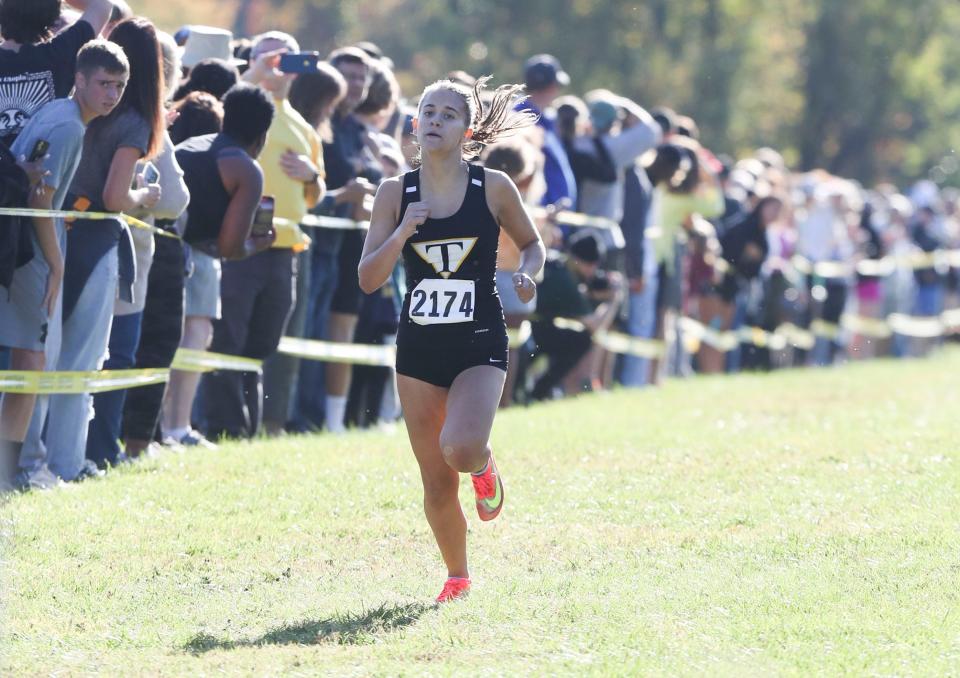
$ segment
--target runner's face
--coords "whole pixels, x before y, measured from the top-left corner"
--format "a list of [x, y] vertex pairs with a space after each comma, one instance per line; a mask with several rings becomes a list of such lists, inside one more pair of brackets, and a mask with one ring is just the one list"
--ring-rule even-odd
[[85, 108], [99, 116], [109, 115], [117, 105], [122, 97], [128, 78], [127, 74], [109, 72], [102, 68], [97, 68], [88, 76], [79, 71], [76, 78], [76, 87], [77, 97]]
[[418, 142], [423, 150], [444, 150], [462, 144], [467, 127], [466, 119], [467, 115], [465, 104], [462, 97], [453, 92], [441, 89], [430, 92], [421, 102], [418, 118], [417, 132]]

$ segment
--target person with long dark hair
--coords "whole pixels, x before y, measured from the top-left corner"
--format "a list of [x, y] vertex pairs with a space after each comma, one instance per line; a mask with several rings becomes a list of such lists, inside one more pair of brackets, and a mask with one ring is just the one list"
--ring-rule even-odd
[[[766, 196], [757, 201], [753, 209], [725, 231], [720, 238], [720, 250], [725, 263], [717, 284], [700, 299], [699, 309], [701, 322], [717, 332], [725, 332], [733, 328], [736, 300], [750, 282], [758, 277], [769, 252], [767, 229], [779, 219], [783, 202], [778, 196]], [[715, 347], [702, 342], [698, 355], [699, 371], [706, 373], [724, 372], [725, 354]]]
[[495, 285], [497, 244], [501, 226], [522, 252], [512, 283], [521, 301], [527, 302], [535, 296], [534, 280], [545, 262], [545, 248], [514, 184], [505, 174], [468, 163], [465, 158], [476, 157], [483, 145], [534, 122], [534, 115], [513, 109], [522, 87], [508, 84], [497, 89], [490, 104], [484, 104], [483, 88], [488, 78], [480, 78], [472, 91], [446, 80], [427, 87], [420, 98], [416, 132], [421, 151], [421, 168], [384, 182], [378, 189], [358, 271], [360, 287], [369, 294], [384, 285], [402, 255], [408, 284], [398, 332], [396, 371], [406, 427], [423, 479], [425, 511], [449, 575], [437, 600], [443, 602], [464, 596], [470, 587], [466, 543], [466, 522], [458, 499], [459, 473], [471, 474], [480, 520], [493, 520], [503, 508], [503, 482], [492, 456], [489, 439], [507, 370], [508, 346], [503, 312]]
[[[138, 368], [169, 368], [179, 341], [182, 308], [173, 308], [172, 304], [182, 302], [183, 248], [179, 239], [155, 235], [144, 229], [132, 229], [131, 234], [136, 255], [136, 272], [132, 303], [117, 299], [109, 341], [109, 356], [103, 369], [116, 370]], [[88, 429], [87, 458], [102, 468], [114, 465], [122, 458], [119, 440], [124, 439], [124, 452], [128, 458], [136, 456], [145, 449], [154, 436], [165, 384], [153, 384], [134, 389], [109, 391], [94, 396], [95, 416]], [[156, 171], [161, 197], [154, 207], [134, 212], [133, 216], [164, 230], [171, 231], [176, 220], [185, 210], [190, 200], [183, 172], [174, 155], [174, 143], [164, 130], [161, 150], [151, 162]], [[177, 83], [180, 68], [178, 51], [172, 37], [162, 31], [158, 36], [161, 48], [165, 94], [171, 94]], [[168, 319], [146, 311], [147, 298], [161, 293], [162, 287], [180, 279], [179, 289], [172, 290]], [[161, 276], [153, 276], [153, 267], [159, 263]], [[133, 409], [126, 409], [128, 397], [133, 400]], [[158, 355], [152, 348], [164, 344]], [[147, 291], [151, 279], [154, 289]]]
[[[96, 120], [89, 125], [84, 139], [82, 161], [70, 189], [68, 206], [74, 209], [111, 212], [127, 212], [156, 206], [162, 196], [159, 184], [146, 184], [143, 175], [137, 175], [137, 162], [154, 158], [162, 147], [165, 121], [163, 107], [164, 85], [159, 41], [153, 24], [140, 16], [118, 23], [108, 38], [123, 49], [130, 63], [130, 77], [119, 104], [110, 115]], [[63, 345], [57, 367], [61, 371], [89, 371], [99, 369], [106, 356], [115, 299], [131, 300], [135, 269], [132, 244], [127, 226], [119, 219], [93, 220], [77, 219], [68, 233], [63, 306]], [[66, 481], [99, 474], [94, 463], [85, 461], [88, 423], [92, 398], [90, 394], [59, 394], [51, 397], [47, 442], [50, 469]]]

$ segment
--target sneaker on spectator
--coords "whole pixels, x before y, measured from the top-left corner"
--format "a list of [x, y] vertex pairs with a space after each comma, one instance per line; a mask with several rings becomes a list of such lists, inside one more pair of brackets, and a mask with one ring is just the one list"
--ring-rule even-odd
[[[166, 435], [159, 444], [160, 446], [171, 450], [178, 453], [185, 451], [185, 445], [181, 443], [178, 439], [170, 435]], [[155, 446], [155, 442], [150, 444]]]
[[212, 450], [218, 448], [218, 445], [210, 441], [199, 432], [193, 429], [191, 429], [181, 437], [178, 442], [185, 447], [200, 447]]
[[105, 476], [106, 472], [98, 468], [96, 464], [92, 461], [86, 458], [78, 474], [74, 480], [76, 482], [82, 481], [87, 479], [98, 478]]
[[22, 491], [35, 490], [48, 490], [63, 486], [65, 482], [51, 471], [45, 463], [37, 469], [31, 472], [21, 471], [18, 475], [15, 481], [16, 487]]

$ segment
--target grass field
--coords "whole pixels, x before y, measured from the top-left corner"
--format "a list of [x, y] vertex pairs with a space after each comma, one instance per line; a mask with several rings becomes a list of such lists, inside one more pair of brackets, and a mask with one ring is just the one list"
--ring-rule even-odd
[[659, 391], [605, 393], [500, 415], [494, 437], [508, 502], [500, 519], [487, 526], [476, 519], [466, 481], [462, 486], [471, 532], [473, 595], [439, 610], [430, 605], [445, 575], [421, 510], [419, 477], [404, 434], [360, 433], [339, 437], [294, 437], [159, 458], [65, 490], [17, 497], [2, 510], [5, 528], [3, 675], [391, 675], [516, 674], [613, 675], [943, 675], [960, 673], [960, 379], [960, 352], [949, 351], [924, 362], [878, 362], [835, 369], [671, 382]]

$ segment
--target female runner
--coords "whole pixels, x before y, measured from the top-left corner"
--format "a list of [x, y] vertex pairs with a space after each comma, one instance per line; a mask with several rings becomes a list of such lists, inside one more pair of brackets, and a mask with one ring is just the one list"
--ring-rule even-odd
[[487, 107], [480, 96], [488, 78], [479, 79], [472, 91], [450, 81], [438, 81], [423, 91], [414, 128], [421, 151], [421, 168], [382, 183], [377, 193], [359, 268], [360, 287], [369, 294], [386, 282], [399, 257], [403, 256], [408, 289], [403, 306], [397, 341], [398, 389], [410, 441], [422, 473], [425, 512], [449, 574], [437, 602], [445, 602], [466, 594], [470, 586], [466, 549], [466, 521], [458, 499], [459, 473], [471, 473], [480, 520], [493, 520], [503, 507], [503, 485], [488, 442], [507, 371], [508, 345], [503, 313], [494, 282], [499, 231], [501, 226], [521, 250], [520, 266], [512, 279], [519, 298], [525, 302], [535, 296], [534, 278], [546, 259], [544, 247], [514, 185], [505, 174], [468, 163], [464, 158], [476, 156], [483, 145], [536, 121], [532, 114], [513, 110], [521, 87], [509, 84], [498, 88]]

